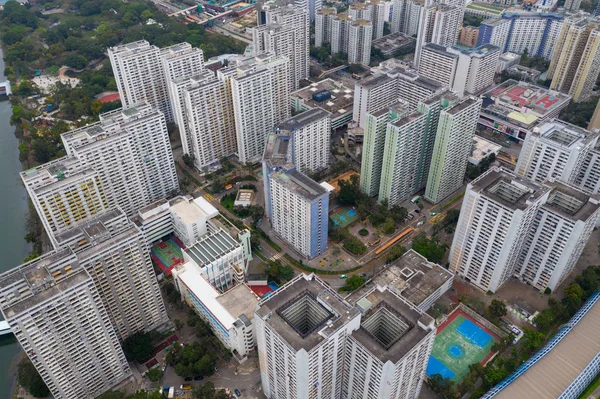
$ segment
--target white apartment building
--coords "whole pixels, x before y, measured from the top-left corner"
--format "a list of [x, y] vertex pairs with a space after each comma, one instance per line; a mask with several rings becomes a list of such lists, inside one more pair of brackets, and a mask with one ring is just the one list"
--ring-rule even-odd
[[163, 113], [167, 122], [174, 122], [173, 113], [171, 107], [165, 74], [161, 57], [161, 51], [158, 47], [150, 45], [146, 40], [139, 41], [108, 48], [108, 53], [117, 85], [122, 105], [126, 108], [139, 105], [146, 102]]
[[540, 183], [549, 180], [559, 180], [566, 183], [574, 183], [583, 168], [585, 159], [590, 151], [594, 149], [598, 141], [598, 134], [553, 118], [552, 120], [540, 125], [527, 135], [515, 169], [516, 174]]
[[0, 275], [0, 310], [25, 353], [36, 368], [54, 398], [59, 399], [86, 399], [98, 396], [131, 376], [130, 368], [119, 343], [117, 336], [91, 277], [81, 265], [71, 250], [63, 249], [58, 252], [52, 251], [26, 264], [19, 266]]
[[421, 18], [421, 13], [424, 7], [416, 1], [412, 0], [394, 0], [393, 4], [391, 25], [390, 27], [392, 33], [399, 32], [405, 33], [411, 36], [418, 35], [418, 25]]
[[137, 332], [148, 332], [166, 323], [168, 318], [155, 275], [149, 252], [148, 244], [144, 235], [140, 229], [128, 220], [126, 215], [118, 207], [86, 221], [56, 236], [59, 246], [69, 246], [76, 255], [78, 264], [86, 270], [92, 278], [117, 336], [120, 341]]
[[188, 43], [183, 42], [160, 50], [171, 107], [172, 106], [173, 118], [179, 129], [184, 154], [191, 154], [191, 143], [187, 121], [184, 112], [184, 101], [183, 90], [185, 86], [180, 82], [187, 82], [188, 79], [201, 73], [204, 71], [204, 59], [202, 50], [199, 48], [194, 48]]
[[309, 78], [310, 60], [310, 29], [311, 15], [314, 20], [314, 10], [310, 15], [308, 9], [289, 6], [284, 6], [267, 11], [267, 24], [253, 28], [253, 49], [255, 56], [266, 52], [278, 56], [286, 56], [289, 60], [289, 73], [290, 91], [298, 90], [300, 80]]
[[355, 330], [360, 329], [360, 312], [348, 304], [333, 290], [314, 275], [306, 275], [301, 273], [270, 296], [260, 301], [256, 310], [254, 318], [263, 392], [269, 398], [287, 399], [330, 398], [340, 397], [342, 392], [344, 363], [348, 336]]
[[364, 79], [355, 84], [355, 99], [354, 104], [353, 117], [360, 127], [365, 127], [367, 120], [366, 116], [367, 112], [375, 113], [385, 108], [394, 103], [397, 99], [396, 87], [397, 83], [396, 80], [384, 74], [377, 74]]
[[461, 96], [467, 93], [477, 93], [493, 84], [496, 67], [500, 56], [500, 51], [498, 47], [488, 44], [472, 49], [463, 49], [456, 47], [446, 47], [431, 43], [423, 45], [419, 67], [419, 73], [438, 82], [444, 86], [450, 87], [454, 91]]
[[441, 4], [434, 4], [423, 8], [419, 25], [415, 53], [415, 65], [419, 68], [421, 56], [423, 46], [427, 43], [432, 43], [444, 46], [451, 46], [456, 44], [458, 39], [459, 27], [462, 22], [464, 12], [464, 8], [451, 5]]
[[525, 240], [519, 259], [519, 266], [516, 272], [520, 279], [542, 291], [548, 288], [553, 291], [558, 287], [573, 270], [600, 216], [600, 205], [598, 196], [590, 196], [570, 186], [560, 183], [549, 183], [551, 190], [546, 203], [539, 210]]
[[436, 331], [434, 319], [391, 290], [384, 287], [375, 287], [355, 303], [361, 314], [360, 328], [355, 330], [348, 336], [345, 352], [342, 397], [357, 399], [361, 398], [372, 399], [395, 398], [418, 398], [421, 390], [426, 369], [435, 339]]
[[312, 108], [285, 121], [275, 126], [275, 134], [291, 137], [293, 142], [292, 162], [300, 172], [307, 174], [316, 173], [328, 167], [330, 162], [331, 113], [319, 108]]
[[179, 187], [164, 115], [158, 110], [146, 104], [139, 106], [116, 110], [100, 115], [99, 122], [62, 134], [61, 137], [68, 155], [79, 159], [82, 164], [93, 169], [98, 173], [109, 207], [119, 206], [127, 215], [132, 215], [139, 209], [159, 199], [168, 197], [171, 192]]
[[337, 9], [333, 7], [330, 8], [326, 7], [320, 9], [316, 12], [315, 21], [315, 46], [319, 47], [323, 46], [324, 42], [332, 43], [331, 42], [333, 24], [333, 20], [337, 14]]
[[57, 246], [55, 235], [67, 229], [81, 221], [103, 212], [108, 209], [108, 205], [99, 174], [91, 168], [83, 165], [76, 157], [64, 157], [19, 173], [24, 185], [46, 231], [54, 247]]
[[230, 86], [233, 106], [238, 156], [241, 163], [259, 160], [265, 148], [265, 140], [274, 125], [290, 117], [289, 64], [287, 57], [279, 56], [262, 55], [245, 61], [240, 64], [218, 70], [218, 77]]
[[346, 14], [339, 14], [332, 18], [332, 30], [330, 44], [330, 54], [344, 53], [348, 54], [349, 48], [349, 31], [352, 20], [350, 16]]
[[453, 106], [442, 111], [440, 115], [427, 183], [425, 197], [429, 202], [438, 203], [462, 186], [467, 164], [472, 148], [472, 141], [476, 128], [482, 101], [478, 98], [470, 97]]
[[349, 5], [348, 14], [352, 20], [357, 21], [355, 20], [363, 19], [371, 22], [373, 27], [372, 34], [372, 41], [383, 36], [383, 32], [385, 20], [385, 4], [379, 0], [368, 0], [364, 3], [356, 2]]
[[183, 95], [186, 123], [188, 127], [188, 137], [191, 143], [190, 152], [194, 157], [194, 165], [199, 170], [215, 166], [222, 157], [234, 154], [237, 150], [233, 101], [227, 82], [217, 79], [212, 72], [206, 71], [187, 80]]
[[372, 10], [367, 3], [356, 2], [349, 5], [348, 10], [348, 14], [352, 20], [364, 19], [365, 20], [371, 21], [372, 17]]
[[348, 63], [361, 63], [364, 65], [370, 65], [371, 47], [373, 25], [369, 20], [359, 19], [351, 22], [348, 33], [349, 38], [348, 45]]
[[600, 193], [600, 148], [597, 147], [588, 153], [576, 178], [573, 184], [581, 189], [589, 193], [598, 194]]
[[322, 0], [294, 0], [294, 4], [296, 8], [305, 9], [309, 9], [310, 21], [311, 23], [315, 21], [317, 12], [322, 8]]
[[256, 345], [253, 319], [255, 310], [258, 303], [258, 298], [243, 282], [222, 292], [214, 288], [199, 271], [197, 266], [191, 261], [174, 269], [175, 285], [181, 295], [182, 300], [210, 325], [211, 329], [227, 349], [231, 350], [236, 360], [243, 362]]
[[469, 282], [484, 291], [496, 292], [505, 281], [514, 274], [519, 266], [519, 256], [524, 247], [525, 240], [543, 204], [547, 202], [549, 191], [548, 187], [524, 179], [497, 167], [492, 167], [488, 172], [469, 183], [462, 204], [460, 216], [450, 252], [450, 269]]

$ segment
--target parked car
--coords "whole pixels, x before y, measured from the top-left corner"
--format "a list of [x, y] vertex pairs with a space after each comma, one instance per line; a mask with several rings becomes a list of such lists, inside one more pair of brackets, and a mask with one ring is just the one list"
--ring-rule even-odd
[[191, 381], [194, 379], [191, 377], [188, 377], [184, 378], [184, 381], [189, 382], [187, 381]]
[[361, 277], [365, 277], [366, 279], [367, 275], [366, 273], [359, 273], [360, 278]]
[[341, 275], [338, 277], [341, 279], [345, 279], [349, 276], [345, 274]]
[[203, 380], [204, 376], [202, 375], [197, 375], [199, 376], [195, 376], [193, 379], [196, 381]]
[[241, 392], [236, 388], [235, 387], [234, 392], [239, 398], [241, 396]]

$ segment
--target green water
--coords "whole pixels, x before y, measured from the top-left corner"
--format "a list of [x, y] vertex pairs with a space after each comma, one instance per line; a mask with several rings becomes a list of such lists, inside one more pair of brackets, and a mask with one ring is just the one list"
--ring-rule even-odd
[[[14, 128], [8, 123], [12, 112], [10, 103], [4, 99], [0, 103], [0, 213], [0, 249], [2, 256], [0, 263], [0, 273], [20, 264], [27, 255], [29, 248], [23, 238], [26, 233], [25, 228], [25, 217], [27, 210], [26, 192], [21, 183], [19, 175], [21, 165], [18, 159], [18, 142], [14, 135]], [[11, 335], [0, 337], [0, 399], [9, 398], [13, 382], [13, 371], [10, 365], [21, 350], [14, 337]], [[5, 80], [3, 75], [4, 67], [0, 48], [0, 82]]]

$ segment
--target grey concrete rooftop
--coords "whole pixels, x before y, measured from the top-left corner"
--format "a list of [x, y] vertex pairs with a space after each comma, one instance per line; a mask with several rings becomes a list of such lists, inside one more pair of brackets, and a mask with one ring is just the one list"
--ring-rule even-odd
[[365, 285], [344, 299], [352, 304], [356, 303], [370, 291], [375, 287], [387, 287], [392, 291], [406, 299], [411, 303], [418, 306], [444, 284], [449, 280], [453, 278], [453, 274], [439, 265], [428, 261], [421, 255], [411, 249], [389, 266], [383, 269], [377, 274]]
[[249, 320], [253, 319], [254, 315], [259, 299], [245, 284], [238, 284], [215, 299], [236, 319], [243, 315], [245, 315]]
[[589, 195], [569, 185], [558, 182], [545, 183], [550, 186], [551, 190], [548, 201], [542, 207], [560, 215], [565, 218], [574, 221], [581, 221], [586, 222], [591, 216], [595, 214], [600, 206], [600, 195]]
[[279, 181], [287, 187], [299, 195], [311, 201], [329, 193], [328, 190], [305, 175], [296, 170], [287, 171], [283, 169], [272, 174], [271, 177]]
[[[398, 296], [387, 290], [374, 289], [364, 297], [370, 302], [370, 307], [363, 315], [361, 321], [361, 328], [353, 332], [351, 336], [355, 339], [371, 353], [384, 363], [388, 361], [395, 363], [399, 361], [422, 340], [434, 330], [434, 320], [428, 315], [417, 311]], [[383, 306], [397, 318], [399, 318], [403, 323], [408, 325], [404, 330], [389, 347], [384, 347], [379, 340], [375, 339], [372, 333], [363, 327], [369, 320], [369, 318], [379, 311]]]
[[286, 132], [292, 132], [310, 124], [328, 117], [332, 117], [330, 113], [320, 108], [313, 108], [292, 117], [278, 124], [275, 128], [277, 131]]
[[527, 179], [519, 177], [501, 168], [492, 167], [489, 171], [478, 178], [471, 183], [473, 191], [478, 192], [490, 199], [514, 210], [518, 209], [523, 210], [528, 208], [530, 203], [536, 201], [550, 190], [548, 186], [535, 183]]
[[[301, 274], [278, 290], [271, 296], [261, 301], [255, 315], [262, 319], [286, 342], [296, 351], [303, 349], [309, 352], [320, 344], [325, 338], [335, 333], [350, 321], [359, 316], [359, 311], [347, 303], [335, 292], [314, 275], [307, 275]], [[300, 298], [307, 293], [315, 297], [320, 306], [333, 314], [320, 328], [303, 337], [281, 316], [279, 311], [283, 310], [292, 302]]]

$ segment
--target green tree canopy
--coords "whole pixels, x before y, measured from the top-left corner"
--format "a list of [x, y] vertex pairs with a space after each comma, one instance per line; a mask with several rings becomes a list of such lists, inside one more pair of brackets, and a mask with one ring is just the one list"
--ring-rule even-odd
[[49, 396], [50, 392], [39, 374], [37, 370], [28, 358], [24, 358], [18, 365], [17, 372], [17, 381], [28, 393], [37, 398], [44, 398]]
[[122, 346], [123, 350], [125, 354], [128, 359], [140, 362], [147, 360], [150, 356], [154, 348], [152, 341], [151, 335], [147, 333], [139, 332], [130, 336], [123, 341]]
[[150, 381], [156, 382], [160, 380], [162, 378], [163, 374], [162, 370], [158, 367], [154, 367], [147, 371], [146, 375]]

